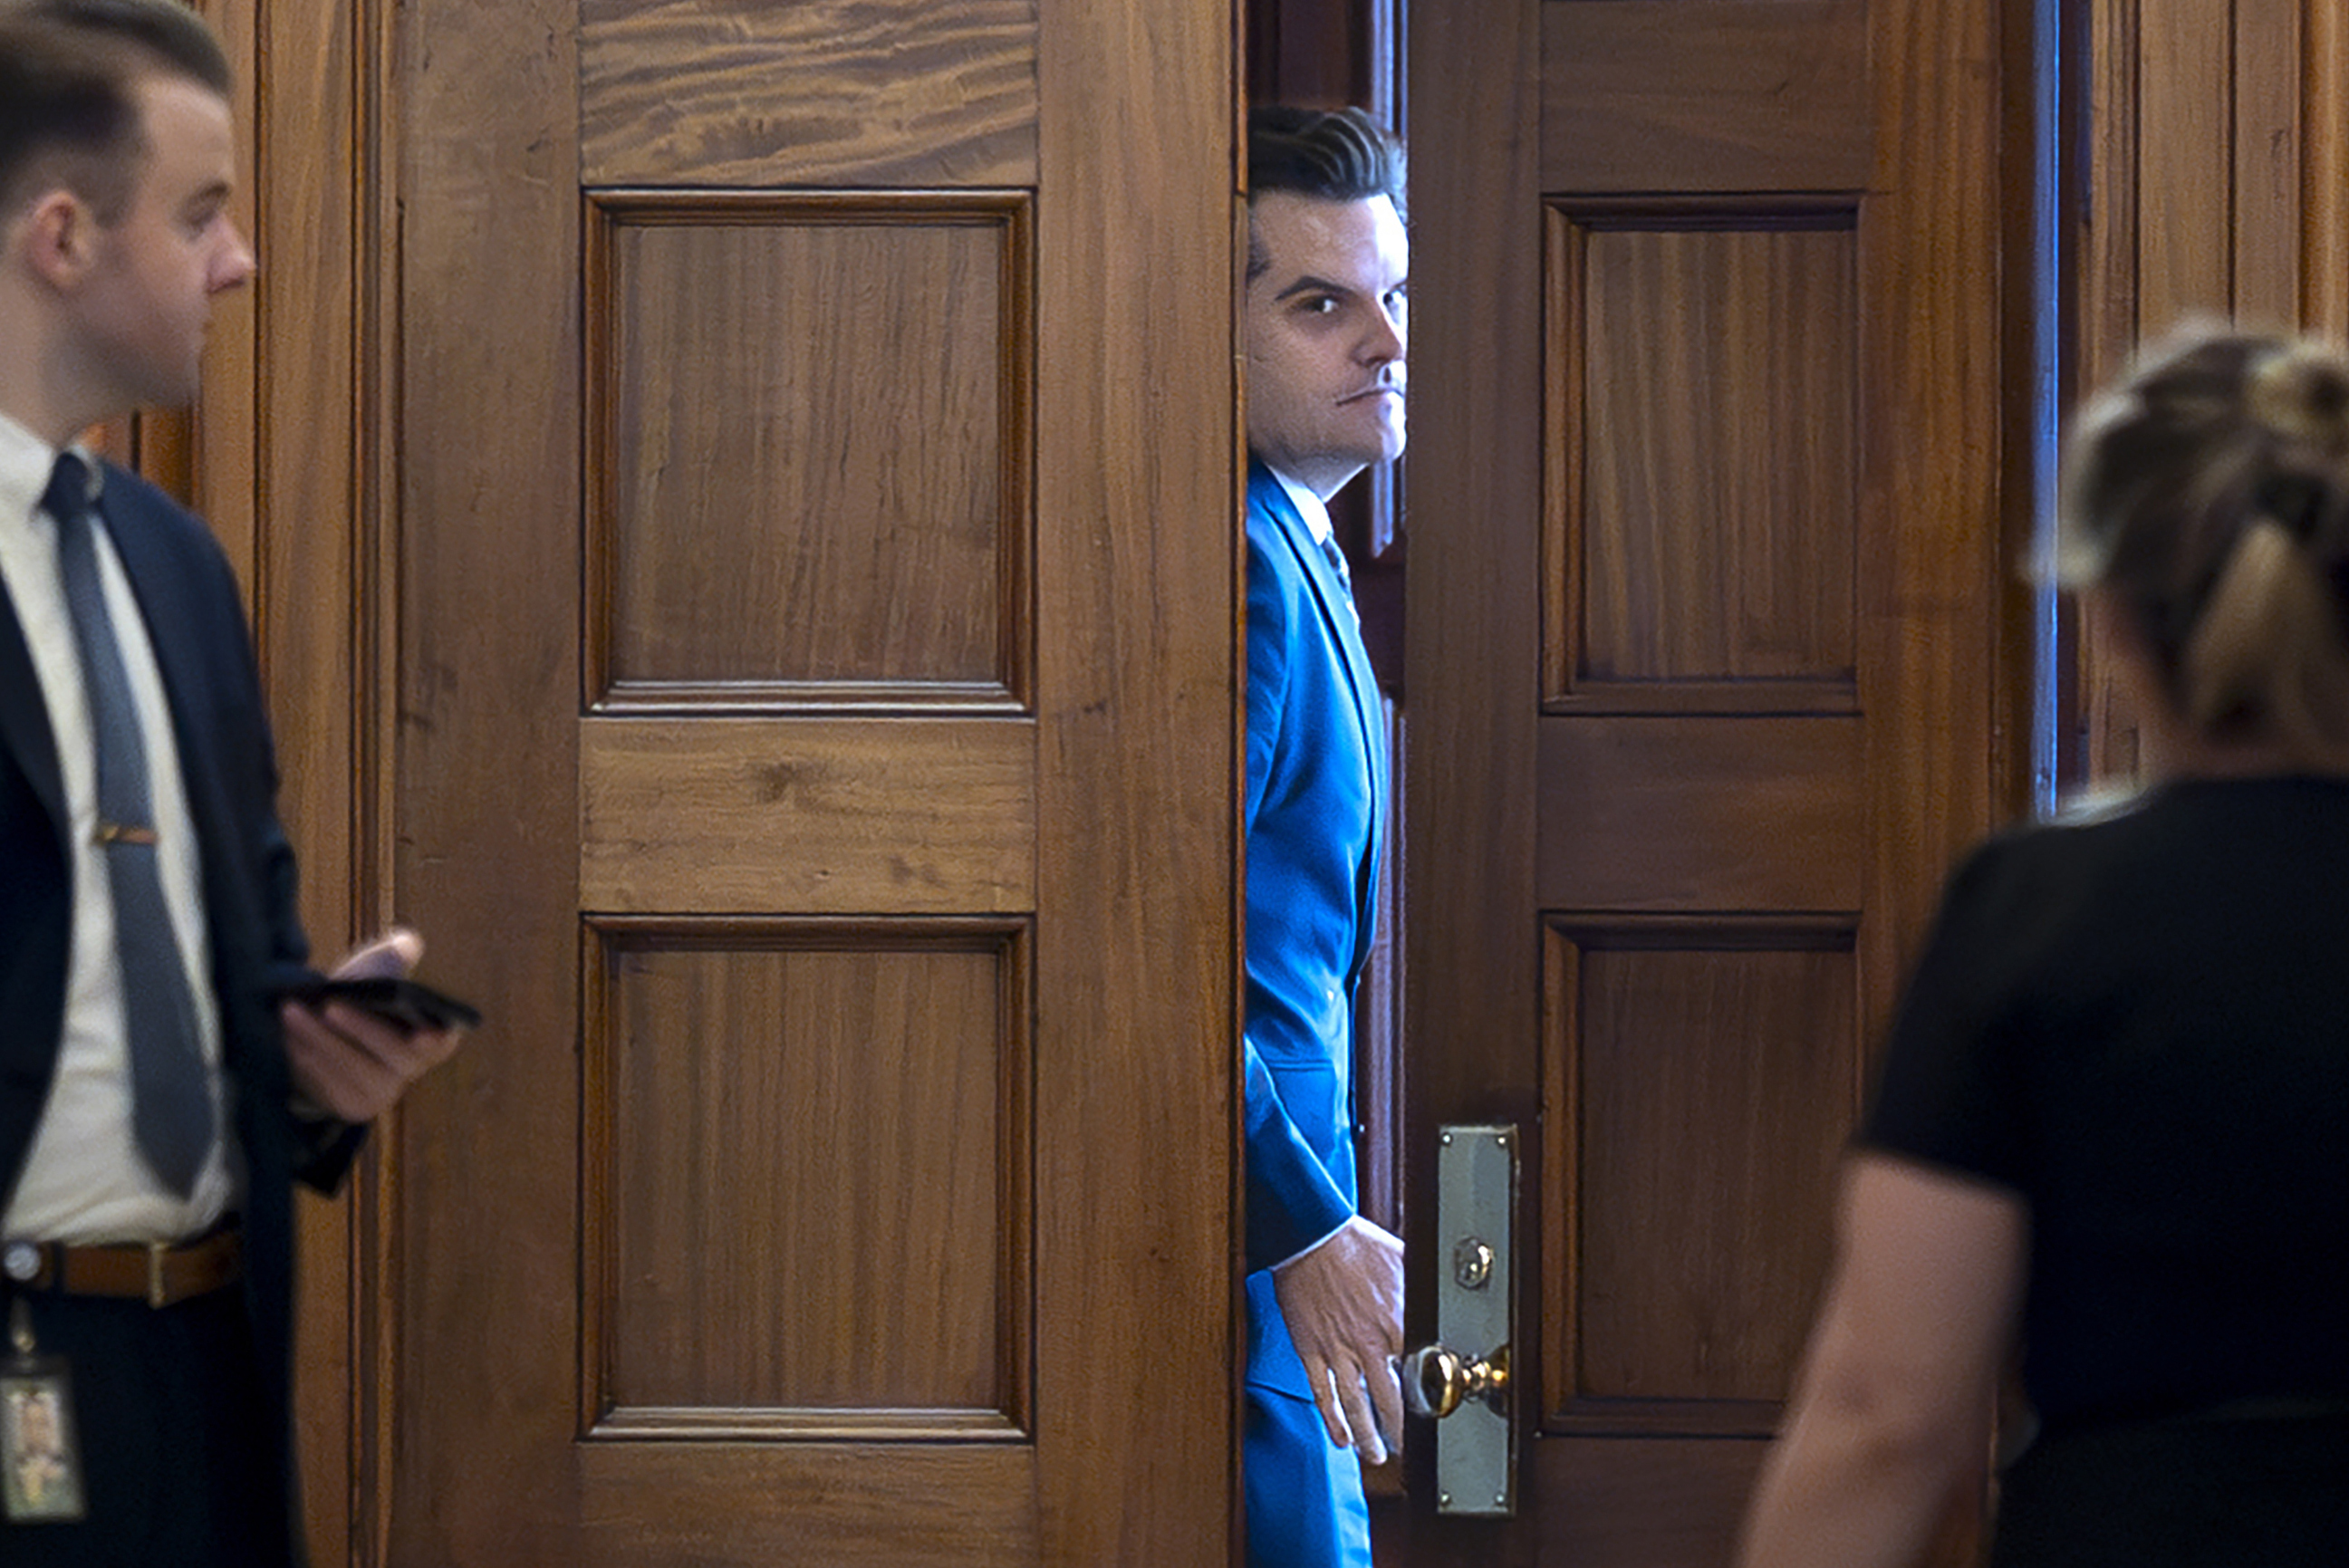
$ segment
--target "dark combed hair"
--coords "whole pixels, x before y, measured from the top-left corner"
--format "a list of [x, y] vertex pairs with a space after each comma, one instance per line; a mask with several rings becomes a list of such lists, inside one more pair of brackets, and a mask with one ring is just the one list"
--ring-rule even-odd
[[142, 76], [158, 74], [186, 78], [227, 98], [233, 86], [230, 65], [214, 32], [180, 0], [0, 0], [0, 211], [12, 211], [30, 195], [26, 183], [35, 174], [69, 183], [109, 222], [128, 199], [142, 132], [133, 87]]
[[2117, 602], [2148, 653], [2177, 714], [2200, 735], [2277, 743], [2305, 761], [2333, 765], [2349, 757], [2349, 355], [2314, 340], [2199, 327], [2156, 349], [2080, 417], [2071, 440], [2064, 476], [2058, 575], [2069, 583], [2101, 587]]
[[[1406, 156], [1402, 143], [1366, 111], [1358, 108], [1327, 109], [1266, 104], [1251, 109], [1248, 129], [1248, 184], [1250, 203], [1268, 192], [1280, 191], [1320, 201], [1356, 201], [1384, 196], [1392, 201], [1399, 216], [1406, 217]], [[1247, 275], [1257, 277], [1267, 263], [1252, 240]]]

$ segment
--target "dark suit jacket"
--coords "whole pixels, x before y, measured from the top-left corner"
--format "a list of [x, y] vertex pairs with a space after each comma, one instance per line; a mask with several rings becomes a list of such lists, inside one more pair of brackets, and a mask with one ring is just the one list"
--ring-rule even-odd
[[[235, 1133], [248, 1171], [243, 1224], [247, 1295], [267, 1409], [290, 1411], [293, 1263], [292, 1184], [298, 1174], [324, 1187], [338, 1179], [357, 1144], [357, 1130], [298, 1122], [289, 1109], [291, 1084], [274, 998], [305, 970], [306, 944], [296, 916], [294, 858], [274, 810], [276, 779], [271, 736], [234, 576], [203, 524], [138, 477], [108, 464], [100, 508], [145, 621], [167, 694], [190, 812], [202, 853], [203, 894]], [[0, 1178], [2, 1203], [19, 1181], [61, 1050], [71, 915], [64, 790], [54, 739], [16, 608], [0, 590]], [[292, 1488], [290, 1428], [281, 1422], [274, 1460]]]
[[[1275, 478], [1259, 464], [1251, 468], [1246, 526], [1248, 553], [1247, 759], [1246, 1104], [1244, 1111], [1247, 1267], [1258, 1271], [1288, 1258], [1334, 1230], [1356, 1212], [1352, 1065], [1354, 995], [1371, 947], [1376, 872], [1383, 841], [1388, 763], [1380, 699], [1348, 593]], [[1250, 1281], [1250, 1380], [1305, 1397], [1303, 1370], [1271, 1310], [1268, 1283]]]

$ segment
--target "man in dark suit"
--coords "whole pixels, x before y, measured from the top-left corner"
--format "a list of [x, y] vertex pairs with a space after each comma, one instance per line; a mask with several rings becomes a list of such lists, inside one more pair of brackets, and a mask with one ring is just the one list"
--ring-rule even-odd
[[1249, 124], [1250, 242], [1246, 298], [1249, 448], [1247, 755], [1246, 1133], [1249, 1341], [1243, 1426], [1249, 1560], [1267, 1568], [1369, 1568], [1368, 1522], [1356, 1453], [1377, 1464], [1401, 1432], [1401, 1395], [1391, 1358], [1401, 1349], [1402, 1243], [1357, 1212], [1353, 1127], [1353, 1001], [1371, 947], [1389, 773], [1381, 707], [1324, 503], [1365, 465], [1395, 458], [1403, 448], [1406, 259], [1401, 148], [1365, 114], [1260, 108]]
[[[11, 1345], [0, 1382], [23, 1405], [61, 1413], [67, 1481], [8, 1491], [0, 1556], [6, 1563], [289, 1565], [300, 1558], [291, 1457], [292, 1182], [338, 1181], [365, 1124], [456, 1043], [450, 1031], [403, 1028], [348, 1006], [287, 999], [315, 980], [295, 913], [294, 859], [275, 814], [272, 738], [233, 575], [203, 526], [152, 487], [80, 448], [79, 432], [133, 408], [191, 399], [212, 298], [250, 276], [254, 258], [226, 211], [235, 175], [228, 67], [213, 35], [174, 0], [0, 0], [0, 1285]], [[339, 974], [404, 974], [421, 944], [401, 931], [347, 959]]]

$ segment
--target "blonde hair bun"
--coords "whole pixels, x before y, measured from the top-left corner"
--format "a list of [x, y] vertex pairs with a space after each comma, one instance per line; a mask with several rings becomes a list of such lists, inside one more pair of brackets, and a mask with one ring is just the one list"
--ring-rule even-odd
[[2246, 391], [2247, 409], [2255, 419], [2282, 439], [2332, 460], [2349, 456], [2349, 360], [2331, 347], [2303, 341], [2283, 347], [2252, 370]]

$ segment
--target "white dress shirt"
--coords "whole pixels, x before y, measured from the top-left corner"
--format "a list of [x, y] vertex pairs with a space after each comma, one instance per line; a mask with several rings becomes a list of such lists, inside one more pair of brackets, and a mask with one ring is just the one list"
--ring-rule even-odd
[[1317, 546], [1327, 545], [1333, 537], [1334, 529], [1324, 501], [1314, 492], [1267, 464], [1268, 469], [1297, 510]]
[[[68, 817], [73, 919], [62, 1044], [57, 1074], [24, 1171], [0, 1229], [6, 1238], [89, 1243], [178, 1239], [205, 1232], [226, 1212], [235, 1195], [225, 1149], [218, 1142], [189, 1198], [181, 1200], [157, 1182], [135, 1148], [122, 987], [110, 884], [95, 841], [97, 816], [94, 745], [74, 634], [57, 562], [57, 522], [39, 505], [58, 453], [25, 428], [0, 415], [0, 580], [26, 637], [56, 743]], [[200, 863], [162, 680], [138, 603], [104, 526], [94, 539], [107, 602], [143, 730], [165, 900], [188, 975], [216, 1106], [221, 1105], [221, 1026], [212, 985]]]

